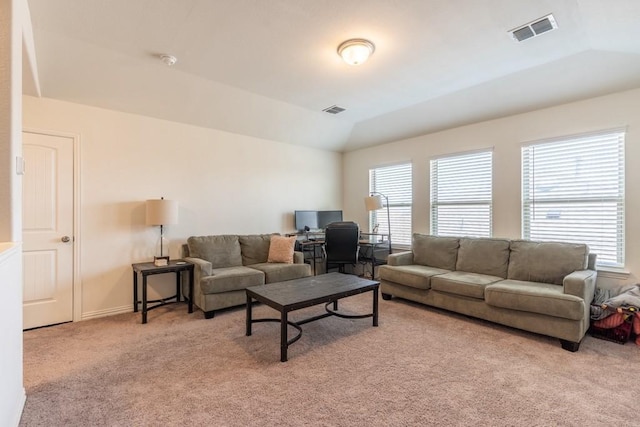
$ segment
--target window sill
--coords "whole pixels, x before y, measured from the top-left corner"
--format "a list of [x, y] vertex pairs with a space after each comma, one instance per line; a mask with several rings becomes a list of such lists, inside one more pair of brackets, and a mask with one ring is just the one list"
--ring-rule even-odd
[[608, 267], [596, 267], [597, 273], [598, 273], [598, 277], [614, 279], [621, 280], [625, 280], [629, 278], [630, 272], [622, 268]]

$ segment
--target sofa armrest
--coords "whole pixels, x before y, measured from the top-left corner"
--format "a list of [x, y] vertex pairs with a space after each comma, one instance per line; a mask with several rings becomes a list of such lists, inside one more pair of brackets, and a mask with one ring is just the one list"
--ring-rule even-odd
[[298, 251], [294, 251], [293, 258], [293, 263], [296, 264], [304, 264], [304, 255], [302, 252]]
[[582, 270], [580, 271], [576, 271], [566, 276], [563, 280], [563, 285], [564, 293], [567, 294], [577, 296], [584, 299], [586, 304], [590, 304], [593, 299], [595, 291], [597, 274], [596, 270]]
[[387, 264], [393, 266], [410, 265], [414, 263], [413, 260], [413, 252], [409, 251], [405, 251], [407, 252], [402, 252], [388, 255]]
[[194, 270], [194, 283], [199, 284], [202, 277], [212, 276], [212, 264], [209, 262], [200, 258], [190, 257], [184, 257], [185, 261], [191, 262], [195, 265]]

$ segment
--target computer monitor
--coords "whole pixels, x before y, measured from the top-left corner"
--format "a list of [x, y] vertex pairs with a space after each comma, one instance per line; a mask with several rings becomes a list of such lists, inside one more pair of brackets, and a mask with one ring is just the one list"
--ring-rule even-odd
[[294, 211], [295, 227], [298, 232], [302, 232], [307, 230], [316, 231], [325, 229], [327, 225], [333, 222], [339, 222], [343, 220], [343, 212], [340, 210], [322, 211], [300, 210]]
[[328, 224], [335, 222], [341, 222], [343, 219], [343, 212], [340, 210], [334, 210], [332, 211], [318, 211], [318, 227], [321, 229], [325, 229]]
[[300, 210], [296, 210], [294, 213], [296, 230], [300, 232], [304, 231], [307, 229], [312, 230], [316, 230], [319, 228], [318, 221], [318, 211]]

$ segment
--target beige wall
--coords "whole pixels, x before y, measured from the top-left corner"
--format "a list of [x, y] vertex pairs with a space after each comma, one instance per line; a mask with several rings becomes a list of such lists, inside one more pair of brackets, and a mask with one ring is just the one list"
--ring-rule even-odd
[[603, 285], [634, 281], [640, 268], [640, 226], [636, 218], [640, 203], [640, 171], [634, 169], [632, 160], [640, 155], [640, 90], [635, 90], [472, 125], [348, 153], [343, 155], [107, 110], [47, 99], [24, 97], [24, 124], [26, 128], [76, 134], [80, 137], [81, 193], [81, 232], [79, 238], [81, 248], [82, 318], [125, 311], [130, 307], [131, 275], [130, 263], [150, 259], [158, 230], [144, 225], [144, 199], [163, 196], [180, 202], [180, 224], [168, 227], [168, 235], [172, 239], [171, 256], [178, 256], [178, 246], [191, 234], [286, 232], [293, 229], [292, 212], [296, 209], [344, 209], [346, 218], [356, 220], [366, 228], [367, 217], [362, 200], [368, 189], [368, 168], [403, 161], [413, 161], [414, 195], [413, 229], [419, 232], [429, 232], [429, 194], [428, 163], [431, 156], [494, 147], [494, 236], [520, 237], [520, 147], [523, 142], [618, 127], [627, 127], [626, 153], [627, 169], [626, 268], [632, 276], [600, 274]]
[[[78, 135], [80, 141], [81, 231], [79, 235], [82, 290], [82, 318], [97, 316], [130, 310], [132, 282], [131, 263], [149, 260], [153, 255], [153, 248], [160, 229], [145, 226], [145, 199], [163, 197], [179, 201], [179, 224], [166, 227], [171, 242], [170, 253], [172, 257], [180, 256], [179, 247], [188, 236], [204, 234], [289, 232], [293, 230], [293, 211], [297, 209], [340, 209], [342, 199], [342, 154], [302, 147], [135, 115], [42, 98], [24, 97], [24, 129], [59, 132]], [[171, 284], [172, 278], [165, 274], [164, 280]]]
[[26, 16], [26, 3], [22, 0], [0, 0], [0, 289], [2, 293], [2, 310], [0, 310], [0, 340], [2, 347], [0, 354], [0, 426], [13, 426], [18, 425], [26, 397], [23, 382], [22, 360], [23, 356], [22, 327], [22, 298], [21, 213], [21, 194], [22, 180], [16, 169], [16, 159], [21, 156], [21, 135], [22, 41], [23, 21]]
[[348, 153], [344, 157], [344, 205], [345, 215], [354, 218], [365, 228], [368, 222], [367, 213], [363, 207], [363, 198], [368, 190], [368, 169], [381, 165], [409, 161], [413, 162], [413, 231], [429, 233], [429, 161], [432, 156], [494, 147], [494, 180], [493, 233], [495, 237], [519, 238], [521, 231], [520, 210], [521, 204], [520, 147], [523, 142], [621, 127], [626, 127], [626, 270], [632, 273], [628, 279], [623, 275], [601, 273], [600, 283], [605, 286], [618, 284], [621, 279], [634, 283], [640, 271], [640, 169], [636, 167], [636, 160], [640, 158], [640, 89], [634, 90], [471, 125]]

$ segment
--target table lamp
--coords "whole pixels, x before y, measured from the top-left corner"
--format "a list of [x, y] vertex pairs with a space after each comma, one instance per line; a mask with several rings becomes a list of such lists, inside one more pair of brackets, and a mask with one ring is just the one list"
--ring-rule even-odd
[[389, 203], [388, 197], [381, 193], [377, 192], [371, 192], [369, 196], [364, 198], [365, 206], [367, 211], [372, 211], [382, 209], [384, 206], [382, 198], [384, 197], [386, 202], [387, 213], [388, 231], [388, 235], [389, 253], [392, 254], [391, 239], [390, 214]]
[[146, 201], [146, 224], [153, 226], [160, 226], [160, 235], [156, 249], [156, 253], [154, 257], [154, 265], [159, 266], [168, 265], [169, 261], [169, 251], [168, 240], [164, 233], [164, 225], [168, 225], [177, 224], [178, 220], [178, 203], [175, 201], [162, 199], [152, 199]]

